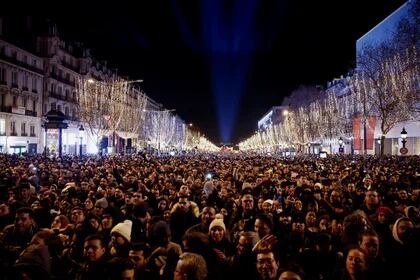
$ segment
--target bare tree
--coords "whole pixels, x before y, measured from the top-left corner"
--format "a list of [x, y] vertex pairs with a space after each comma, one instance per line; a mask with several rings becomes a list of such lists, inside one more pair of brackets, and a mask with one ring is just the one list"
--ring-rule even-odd
[[369, 115], [375, 115], [380, 121], [381, 135], [381, 154], [383, 154], [385, 135], [398, 123], [406, 121], [418, 119], [418, 105], [420, 101], [419, 88], [419, 70], [417, 50], [414, 46], [402, 52], [395, 53], [388, 45], [383, 44], [378, 47], [367, 47], [363, 50], [363, 54], [359, 58], [359, 67], [358, 72], [351, 81], [357, 102], [363, 106], [362, 112], [365, 119]]
[[[128, 117], [127, 113], [135, 111], [133, 106], [133, 100], [131, 97], [133, 90], [132, 83], [137, 81], [127, 81], [117, 77], [113, 77], [105, 81], [95, 81], [91, 79], [79, 78], [76, 87], [79, 103], [78, 111], [80, 120], [85, 123], [88, 136], [95, 141], [98, 147], [100, 142], [101, 138], [109, 133], [112, 133], [113, 145], [113, 153], [115, 153], [115, 142], [117, 130], [122, 128], [131, 130], [136, 121], [141, 121], [141, 118], [130, 123], [130, 128], [122, 122]], [[140, 117], [134, 116], [129, 113], [131, 117]]]

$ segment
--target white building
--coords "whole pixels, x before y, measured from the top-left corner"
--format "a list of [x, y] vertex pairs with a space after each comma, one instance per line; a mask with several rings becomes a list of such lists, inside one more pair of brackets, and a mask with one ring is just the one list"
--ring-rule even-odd
[[43, 146], [40, 140], [41, 116], [41, 109], [43, 97], [43, 60], [37, 56], [0, 39], [0, 106], [1, 110], [0, 115], [0, 152], [13, 153], [20, 153], [29, 151], [31, 153], [38, 153], [42, 151]]

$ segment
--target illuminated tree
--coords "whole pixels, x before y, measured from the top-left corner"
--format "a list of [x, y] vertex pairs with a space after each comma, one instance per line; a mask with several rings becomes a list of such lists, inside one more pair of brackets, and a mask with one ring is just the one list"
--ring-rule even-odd
[[359, 67], [358, 72], [351, 81], [356, 101], [362, 107], [358, 110], [364, 113], [365, 119], [368, 114], [374, 115], [380, 120], [381, 138], [381, 154], [383, 154], [385, 135], [398, 123], [411, 120], [415, 120], [419, 118], [419, 105], [420, 100], [419, 83], [419, 73], [418, 54], [415, 45], [407, 49], [403, 52], [395, 52], [386, 45], [382, 45], [378, 47], [365, 47], [363, 54], [359, 59]]
[[[132, 98], [133, 90], [132, 85], [133, 81], [128, 81], [115, 77], [103, 81], [95, 81], [91, 79], [79, 78], [76, 87], [79, 103], [78, 112], [81, 122], [85, 123], [88, 136], [95, 141], [98, 147], [101, 139], [108, 134], [112, 132], [113, 146], [113, 153], [115, 153], [115, 144], [116, 132], [120, 129], [125, 129], [131, 131], [136, 131], [137, 122], [141, 122], [141, 117], [138, 111], [134, 106], [138, 105], [143, 107], [144, 95], [138, 99]], [[136, 119], [128, 120], [127, 117], [132, 117]]]

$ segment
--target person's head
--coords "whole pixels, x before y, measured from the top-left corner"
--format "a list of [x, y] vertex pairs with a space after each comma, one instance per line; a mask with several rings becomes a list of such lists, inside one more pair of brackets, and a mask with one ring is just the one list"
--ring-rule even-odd
[[268, 250], [264, 250], [257, 253], [256, 268], [259, 275], [261, 279], [266, 280], [272, 280], [276, 279], [279, 266], [278, 262], [277, 261], [273, 252]]
[[134, 192], [132, 196], [132, 200], [134, 205], [138, 205], [142, 203], [143, 201], [143, 196], [141, 192]]
[[391, 215], [392, 217], [393, 212], [390, 208], [382, 206], [381, 206], [377, 208], [376, 213], [377, 217], [377, 221], [382, 224], [389, 222]]
[[367, 254], [367, 258], [370, 259], [374, 259], [378, 256], [380, 243], [379, 236], [372, 230], [367, 230], [363, 232], [362, 233], [359, 240], [359, 245]]
[[19, 191], [21, 198], [25, 201], [29, 198], [31, 194], [30, 191], [30, 185], [28, 180], [26, 179], [22, 179], [19, 183]]
[[143, 243], [136, 243], [134, 244], [133, 244], [131, 249], [129, 252], [129, 258], [133, 263], [136, 269], [139, 268], [145, 267], [147, 263], [147, 259], [149, 255], [149, 248], [147, 244]]
[[209, 226], [210, 224], [213, 220], [215, 218], [216, 212], [214, 208], [215, 207], [207, 206], [209, 207], [204, 207], [202, 212], [201, 215], [201, 220], [202, 224]]
[[254, 203], [253, 196], [250, 194], [244, 194], [241, 199], [242, 206], [244, 210], [245, 211], [249, 211], [253, 209], [254, 207]]
[[124, 220], [126, 221], [117, 224], [111, 231], [111, 240], [113, 245], [116, 246], [121, 246], [130, 242], [131, 240], [132, 221], [130, 220]]
[[83, 209], [79, 207], [74, 207], [71, 211], [71, 221], [75, 224], [79, 224], [83, 223], [85, 219], [85, 215]]
[[270, 217], [265, 214], [261, 214], [257, 216], [257, 217], [254, 224], [254, 231], [257, 232], [258, 235], [261, 239], [272, 232], [273, 224], [273, 223]]
[[298, 199], [296, 201], [295, 199], [294, 205], [294, 209], [297, 211], [302, 211], [303, 207], [302, 201]]
[[189, 197], [183, 196], [181, 198], [180, 196], [178, 201], [179, 205], [179, 209], [183, 212], [187, 212], [188, 211], [190, 206], [190, 202], [188, 198]]
[[262, 211], [260, 210], [262, 210], [262, 206], [264, 202], [265, 201], [263, 197], [259, 197], [261, 198], [258, 198], [257, 205], [258, 210]]
[[353, 247], [348, 250], [349, 251], [347, 252], [345, 265], [346, 271], [349, 275], [353, 277], [357, 277], [362, 274], [366, 272], [367, 268], [367, 256], [366, 252], [362, 249], [358, 247]]
[[377, 191], [373, 190], [368, 190], [365, 194], [365, 202], [367, 207], [375, 207], [379, 205], [379, 196]]
[[212, 240], [216, 242], [216, 243], [221, 241], [225, 235], [226, 231], [226, 229], [223, 219], [216, 218], [210, 223], [209, 230], [209, 235]]
[[163, 221], [157, 221], [152, 227], [150, 238], [151, 243], [156, 246], [166, 247], [167, 245], [170, 241], [171, 237], [171, 233], [169, 225], [165, 222]]
[[268, 214], [272, 212], [273, 206], [273, 202], [274, 204], [273, 200], [268, 199], [270, 200], [265, 200], [262, 205], [262, 209], [264, 212], [264, 213]]
[[31, 240], [30, 244], [32, 245], [47, 246], [53, 243], [53, 240], [57, 240], [55, 233], [52, 230], [48, 229], [43, 229], [34, 234], [34, 235]]
[[251, 251], [252, 249], [259, 240], [259, 237], [257, 233], [252, 231], [247, 231], [249, 232], [241, 232], [238, 241], [238, 245], [236, 246], [237, 254], [240, 255], [245, 252], [247, 251]]
[[28, 230], [34, 225], [35, 225], [34, 217], [34, 213], [32, 209], [27, 207], [24, 207], [20, 208], [16, 211], [14, 224], [15, 228], [16, 231], [22, 233]]
[[180, 255], [179, 260], [176, 267], [174, 275], [174, 280], [204, 280], [207, 275], [207, 266], [204, 258], [200, 255], [193, 253], [184, 253]]
[[334, 189], [331, 193], [330, 197], [330, 201], [331, 203], [336, 204], [340, 203], [341, 199], [341, 195], [339, 191], [335, 190]]
[[135, 270], [135, 266], [132, 261], [124, 257], [113, 257], [107, 264], [107, 274], [109, 278], [107, 279], [124, 280], [134, 280]]
[[301, 276], [296, 272], [295, 271], [287, 270], [281, 273], [278, 279], [279, 280], [302, 280]]
[[159, 200], [157, 207], [160, 211], [163, 211], [167, 209], [168, 207], [168, 201], [167, 203], [166, 199], [163, 199], [163, 198]]
[[102, 216], [102, 225], [103, 229], [111, 229], [113, 225], [113, 218], [111, 214], [109, 213], [104, 213]]
[[68, 218], [64, 215], [59, 215], [55, 217], [51, 225], [51, 229], [62, 229], [66, 228], [69, 223], [69, 222]]
[[414, 226], [414, 222], [410, 219], [406, 217], [402, 217], [398, 219], [397, 219], [392, 228], [392, 234], [394, 238], [397, 242], [401, 244], [405, 244], [410, 238], [413, 233]]
[[97, 234], [93, 235], [91, 235], [85, 238], [84, 245], [84, 256], [87, 261], [92, 262], [98, 261], [105, 253], [106, 252], [106, 248], [104, 245], [104, 241], [102, 236]]
[[315, 212], [311, 211], [308, 211], [305, 218], [305, 222], [307, 227], [315, 226], [316, 224], [316, 216]]
[[104, 211], [108, 206], [108, 202], [106, 198], [104, 197], [103, 197], [99, 199], [95, 202], [94, 213], [94, 214], [98, 216], [102, 216]]
[[88, 210], [92, 210], [94, 207], [94, 202], [92, 198], [88, 197], [84, 202], [85, 209]]

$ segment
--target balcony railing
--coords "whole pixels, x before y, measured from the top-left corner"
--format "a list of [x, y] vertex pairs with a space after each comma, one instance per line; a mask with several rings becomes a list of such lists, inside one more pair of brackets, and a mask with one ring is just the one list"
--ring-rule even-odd
[[23, 137], [27, 137], [29, 135], [26, 133], [21, 133], [22, 138]]
[[66, 100], [65, 96], [61, 95], [62, 94], [58, 94], [54, 92], [49, 91], [51, 92], [49, 92], [49, 97], [51, 97], [61, 100], [66, 101]]
[[16, 84], [12, 83], [11, 87], [14, 88], [18, 88], [18, 84]]
[[0, 132], [0, 136], [6, 136], [6, 132]]
[[74, 87], [75, 85], [75, 83], [74, 82], [62, 77], [61, 77], [54, 73], [52, 73], [51, 72], [50, 77], [56, 80], [66, 84]]
[[17, 133], [15, 132], [11, 132], [10, 136], [17, 136]]
[[33, 94], [34, 93], [38, 93], [37, 89], [32, 89]]
[[78, 68], [80, 67], [74, 66], [64, 61], [62, 61], [61, 64], [65, 67], [75, 72], [79, 73], [80, 69]]
[[35, 72], [39, 74], [43, 74], [43, 70], [29, 64], [24, 62], [20, 61], [13, 57], [10, 57], [4, 54], [5, 53], [0, 53], [0, 59], [27, 69], [31, 71]]
[[30, 137], [36, 137], [36, 134], [32, 133], [31, 132]]
[[28, 91], [28, 87], [24, 87], [26, 86], [22, 87], [23, 92], [24, 91]]

